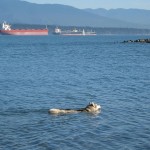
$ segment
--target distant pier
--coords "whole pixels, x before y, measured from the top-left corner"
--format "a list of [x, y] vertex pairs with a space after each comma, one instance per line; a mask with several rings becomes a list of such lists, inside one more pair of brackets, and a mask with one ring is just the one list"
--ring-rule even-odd
[[123, 43], [150, 43], [150, 39], [139, 39], [135, 40], [131, 40], [123, 41]]

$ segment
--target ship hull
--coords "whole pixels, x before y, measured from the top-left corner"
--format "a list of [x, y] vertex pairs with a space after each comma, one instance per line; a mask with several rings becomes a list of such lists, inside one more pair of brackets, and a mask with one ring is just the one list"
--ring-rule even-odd
[[18, 29], [14, 29], [16, 30], [0, 30], [0, 34], [7, 35], [24, 35], [22, 36], [29, 35], [48, 35], [48, 29], [28, 29], [30, 30], [26, 29], [20, 29], [22, 30]]
[[82, 31], [78, 32], [68, 31], [63, 31], [61, 32], [57, 32], [59, 33], [53, 32], [54, 36], [55, 35], [70, 36], [93, 36], [98, 35], [94, 32], [85, 32], [83, 33]]
[[68, 36], [96, 36], [96, 34], [61, 34], [59, 35]]

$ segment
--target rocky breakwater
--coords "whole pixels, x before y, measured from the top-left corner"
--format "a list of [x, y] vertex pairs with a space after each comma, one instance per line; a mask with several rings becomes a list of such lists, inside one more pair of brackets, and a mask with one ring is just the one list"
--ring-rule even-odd
[[150, 39], [139, 39], [135, 40], [131, 40], [123, 41], [123, 43], [150, 43]]

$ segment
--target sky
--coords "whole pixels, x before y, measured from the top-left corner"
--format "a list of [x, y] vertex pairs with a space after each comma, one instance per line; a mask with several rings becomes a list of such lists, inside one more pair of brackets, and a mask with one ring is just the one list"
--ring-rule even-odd
[[125, 9], [132, 8], [145, 9], [150, 10], [150, 0], [23, 0], [26, 1], [35, 3], [44, 4], [44, 3], [51, 4], [61, 4], [68, 5], [78, 8], [82, 9], [85, 8], [103, 8], [107, 9], [120, 8], [127, 8]]

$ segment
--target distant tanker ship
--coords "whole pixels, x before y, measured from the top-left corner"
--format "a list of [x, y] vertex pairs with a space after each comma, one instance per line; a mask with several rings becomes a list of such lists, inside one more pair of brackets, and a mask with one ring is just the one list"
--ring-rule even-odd
[[57, 27], [56, 29], [55, 27], [55, 32], [54, 30], [53, 34], [58, 35], [71, 36], [93, 36], [97, 35], [96, 32], [92, 31], [87, 31], [86, 33], [84, 29], [82, 30], [76, 30], [78, 29], [70, 30], [62, 31], [61, 29]]
[[5, 22], [2, 24], [2, 29], [0, 30], [0, 34], [7, 35], [48, 35], [48, 29], [47, 28], [43, 29], [11, 29], [11, 25], [10, 25]]

